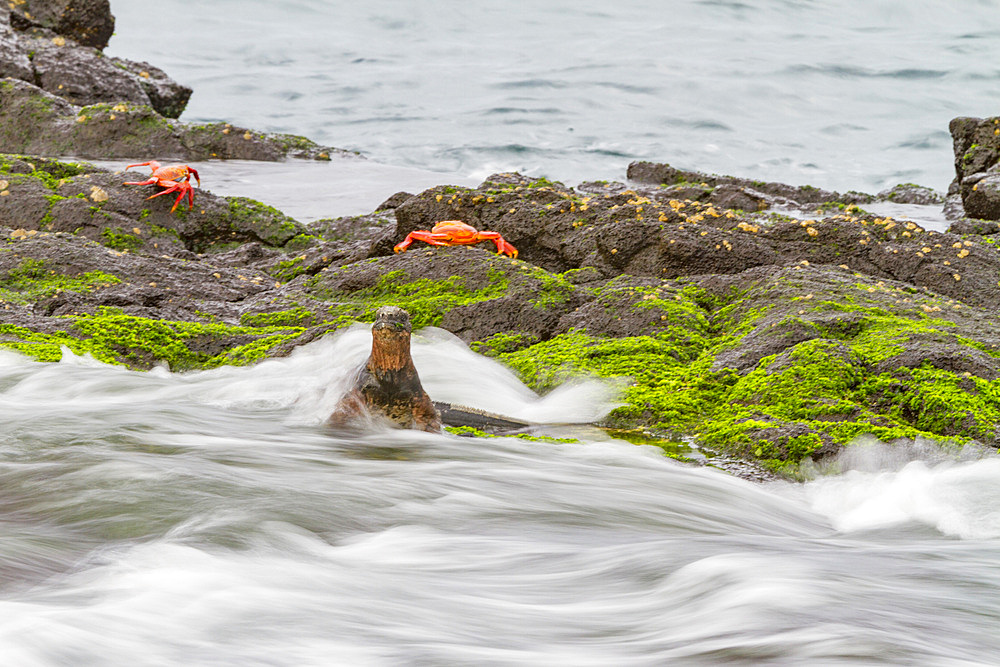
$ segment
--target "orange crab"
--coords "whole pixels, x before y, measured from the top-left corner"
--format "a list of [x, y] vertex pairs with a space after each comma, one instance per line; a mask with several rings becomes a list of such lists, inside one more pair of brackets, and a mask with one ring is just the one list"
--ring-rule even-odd
[[497, 232], [491, 231], [479, 231], [467, 224], [456, 220], [438, 221], [430, 231], [424, 230], [419, 230], [409, 233], [403, 241], [393, 247], [396, 253], [405, 252], [414, 240], [420, 240], [432, 245], [441, 246], [464, 245], [474, 244], [487, 240], [493, 241], [496, 245], [498, 254], [502, 253], [516, 259], [518, 251]]
[[148, 180], [139, 182], [124, 182], [128, 185], [157, 185], [166, 189], [150, 196], [148, 199], [175, 192], [180, 192], [170, 212], [174, 212], [181, 200], [187, 195], [189, 203], [189, 210], [193, 208], [193, 186], [189, 183], [191, 176], [195, 177], [200, 188], [200, 177], [194, 168], [182, 164], [161, 166], [158, 161], [147, 161], [149, 162], [127, 165], [126, 170], [133, 167], [148, 166], [152, 169], [152, 175]]

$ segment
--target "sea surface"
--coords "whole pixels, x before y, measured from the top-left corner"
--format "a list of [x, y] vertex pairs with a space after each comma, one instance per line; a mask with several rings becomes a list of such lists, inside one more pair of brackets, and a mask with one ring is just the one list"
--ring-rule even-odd
[[182, 120], [227, 121], [258, 129], [302, 134], [324, 144], [355, 150], [382, 164], [439, 172], [443, 178], [480, 180], [493, 172], [514, 170], [575, 185], [584, 180], [622, 180], [629, 161], [645, 159], [696, 170], [835, 189], [875, 192], [905, 181], [945, 190], [955, 173], [948, 124], [953, 117], [1000, 115], [1000, 2], [993, 0], [843, 0], [571, 0], [484, 2], [461, 0], [347, 2], [339, 0], [111, 0], [118, 25], [106, 53], [151, 62], [196, 91]]
[[[185, 373], [129, 371], [65, 352], [61, 363], [43, 364], [0, 351], [0, 667], [100, 666], [559, 665], [574, 667], [689, 665], [1000, 665], [1000, 456], [974, 447], [947, 453], [926, 444], [861, 443], [805, 482], [750, 483], [709, 466], [684, 464], [586, 425], [615, 407], [616, 389], [596, 381], [569, 384], [542, 398], [446, 332], [428, 328], [414, 337], [414, 360], [430, 396], [539, 423], [539, 439], [463, 437], [374, 428], [355, 434], [334, 433], [322, 426], [353, 368], [365, 358], [371, 335], [359, 326], [251, 367]], [[950, 118], [1000, 113], [1000, 2], [708, 0], [697, 2], [407, 2], [111, 0], [119, 24], [107, 53], [152, 62], [196, 90], [183, 121], [225, 120], [257, 129], [291, 132], [362, 153], [367, 159], [280, 163], [212, 162], [199, 167], [206, 190], [255, 196], [304, 220], [367, 212], [392, 193], [446, 183], [472, 185], [493, 171], [514, 170], [567, 182], [623, 179], [628, 162], [646, 158], [704, 171], [870, 192], [908, 180], [944, 190], [952, 176]]]

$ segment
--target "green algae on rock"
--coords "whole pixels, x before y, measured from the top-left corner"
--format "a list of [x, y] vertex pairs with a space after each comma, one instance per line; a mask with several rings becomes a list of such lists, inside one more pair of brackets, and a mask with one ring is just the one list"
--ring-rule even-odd
[[[702, 446], [790, 472], [804, 459], [824, 457], [861, 435], [996, 444], [1000, 417], [1000, 341], [992, 314], [1000, 304], [1000, 253], [991, 237], [939, 233], [842, 205], [817, 206], [812, 220], [726, 209], [714, 202], [676, 199], [677, 190], [588, 183], [586, 191], [514, 174], [494, 175], [476, 189], [442, 186], [403, 198], [380, 213], [305, 226], [256, 201], [200, 194], [196, 210], [172, 216], [120, 184], [121, 177], [83, 165], [62, 165], [21, 157], [8, 157], [0, 178], [7, 181], [0, 205], [19, 225], [0, 236], [0, 277], [7, 276], [0, 345], [54, 361], [61, 347], [141, 369], [164, 362], [174, 369], [203, 368], [279, 355], [340, 327], [371, 320], [381, 305], [397, 305], [410, 311], [415, 327], [440, 326], [511, 368], [540, 393], [581, 375], [607, 378], [621, 385], [624, 404], [610, 414], [605, 425], [693, 437]], [[518, 261], [478, 247], [426, 248], [395, 256], [391, 247], [414, 226], [453, 216], [500, 232], [523, 249]]]

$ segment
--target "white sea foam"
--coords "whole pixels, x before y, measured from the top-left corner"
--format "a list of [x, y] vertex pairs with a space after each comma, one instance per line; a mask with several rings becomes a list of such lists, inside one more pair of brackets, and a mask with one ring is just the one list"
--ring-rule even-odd
[[839, 463], [846, 470], [841, 474], [824, 476], [805, 484], [805, 492], [815, 510], [829, 517], [838, 530], [853, 531], [883, 528], [916, 523], [932, 527], [947, 535], [968, 539], [991, 539], [1000, 537], [1000, 458], [979, 447], [949, 453], [938, 446], [925, 443], [891, 446], [875, 441], [845, 449]]

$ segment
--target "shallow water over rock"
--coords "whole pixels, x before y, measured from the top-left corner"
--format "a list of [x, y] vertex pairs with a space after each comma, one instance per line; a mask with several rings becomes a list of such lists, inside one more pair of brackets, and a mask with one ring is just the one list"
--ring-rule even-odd
[[[0, 356], [0, 524], [0, 652], [10, 664], [561, 664], [588, 665], [857, 663], [914, 664], [990, 663], [1000, 647], [993, 631], [1000, 617], [998, 480], [995, 457], [929, 458], [918, 449], [858, 449], [840, 463], [848, 471], [804, 484], [753, 485], [711, 468], [687, 468], [650, 446], [637, 447], [588, 430], [574, 442], [462, 437], [395, 430], [336, 436], [320, 425], [349, 370], [365, 357], [369, 334], [360, 327], [253, 367], [175, 374], [160, 369], [140, 374], [69, 355], [59, 364], [38, 364], [8, 352]], [[578, 384], [539, 400], [502, 367], [475, 355], [446, 333], [427, 329], [414, 340], [414, 359], [430, 395], [549, 424], [587, 422], [614, 406], [614, 392], [599, 383]]]

